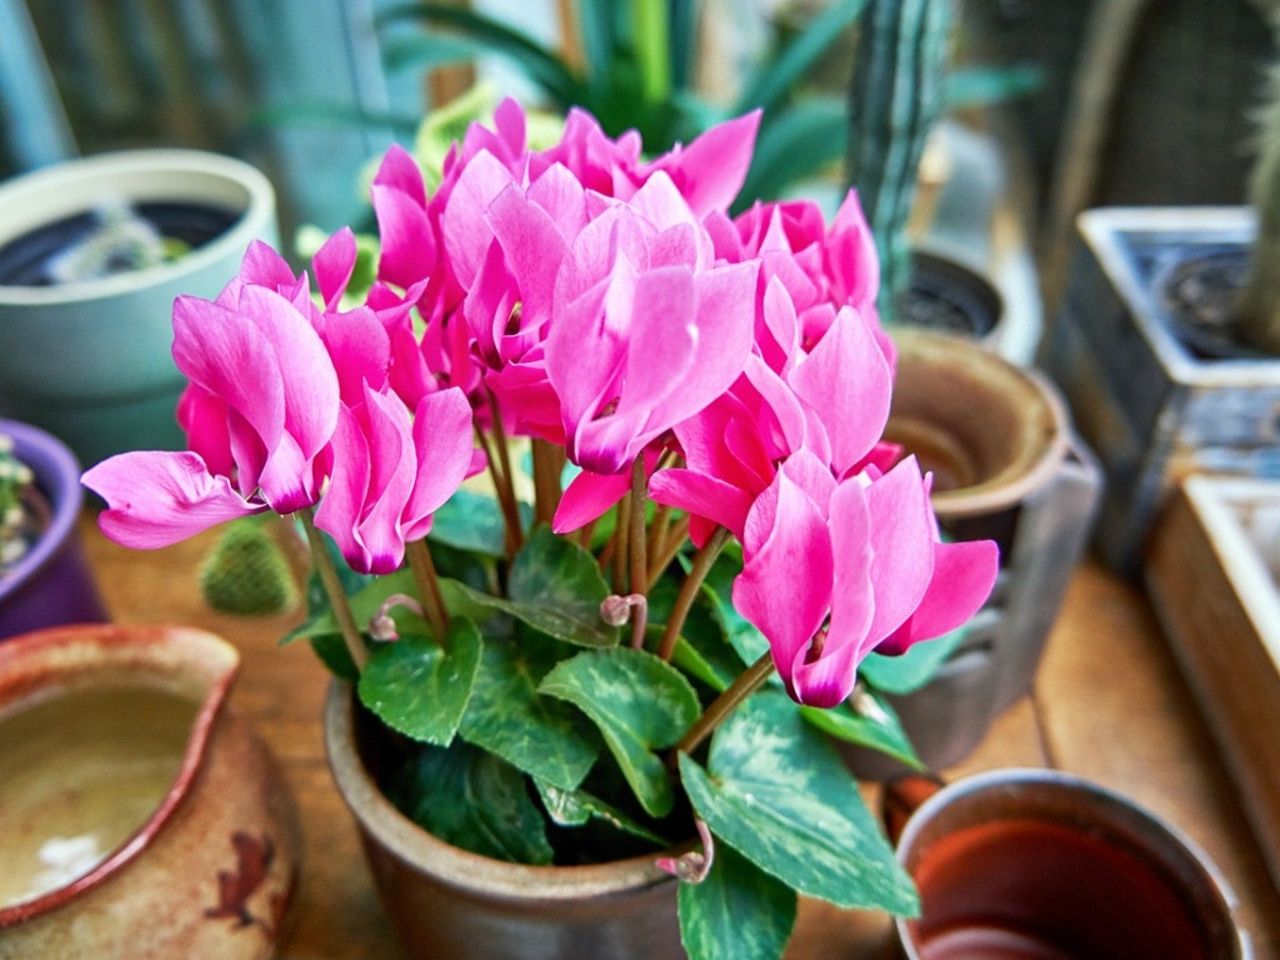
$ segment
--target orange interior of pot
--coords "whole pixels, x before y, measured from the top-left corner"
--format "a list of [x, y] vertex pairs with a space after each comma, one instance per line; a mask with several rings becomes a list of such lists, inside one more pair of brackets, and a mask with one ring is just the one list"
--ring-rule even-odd
[[893, 334], [900, 351], [892, 410], [885, 436], [919, 458], [922, 470], [934, 472], [934, 504], [940, 516], [957, 518], [1003, 509], [1013, 505], [1053, 475], [1067, 448], [1067, 420], [1061, 401], [1047, 384], [976, 345], [946, 335], [901, 329]]

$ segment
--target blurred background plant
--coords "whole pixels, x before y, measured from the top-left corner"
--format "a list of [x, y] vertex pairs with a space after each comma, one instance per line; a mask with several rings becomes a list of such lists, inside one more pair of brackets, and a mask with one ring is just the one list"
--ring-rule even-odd
[[12, 437], [0, 433], [0, 578], [25, 557], [48, 520], [48, 510], [35, 486], [33, 471], [16, 457]]

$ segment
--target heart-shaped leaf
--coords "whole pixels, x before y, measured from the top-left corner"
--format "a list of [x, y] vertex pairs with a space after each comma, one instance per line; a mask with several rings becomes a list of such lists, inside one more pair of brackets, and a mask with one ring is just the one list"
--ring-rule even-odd
[[547, 783], [535, 779], [535, 785], [548, 815], [555, 824], [566, 827], [582, 826], [593, 820], [605, 822], [615, 829], [663, 848], [669, 846], [669, 841], [610, 804], [583, 790], [566, 791]]
[[803, 707], [800, 711], [805, 720], [817, 729], [835, 738], [882, 752], [907, 765], [918, 770], [924, 767], [892, 706], [883, 698], [866, 689], [859, 689], [852, 699], [830, 709]]
[[878, 690], [901, 695], [912, 693], [931, 682], [941, 667], [966, 638], [971, 624], [966, 624], [938, 638], [913, 644], [905, 653], [893, 657], [871, 653], [859, 665], [859, 675]]
[[398, 771], [389, 791], [392, 800], [406, 815], [441, 840], [477, 854], [517, 863], [549, 864], [554, 855], [545, 833], [545, 820], [530, 796], [525, 778], [519, 771], [499, 758], [457, 740], [448, 748], [425, 746]]
[[508, 594], [511, 602], [526, 612], [510, 611], [522, 619], [532, 615], [541, 621], [530, 625], [554, 637], [585, 646], [610, 646], [617, 643], [617, 630], [605, 624], [600, 617], [600, 604], [610, 593], [595, 558], [586, 550], [567, 539], [555, 536], [547, 526], [541, 526], [533, 532], [513, 563], [508, 577]]
[[451, 621], [444, 650], [436, 642], [420, 636], [404, 636], [395, 642], [379, 646], [370, 658], [359, 680], [357, 689], [362, 703], [390, 727], [413, 739], [446, 747], [452, 742], [471, 695], [483, 648], [480, 634], [474, 623], [456, 616]]
[[897, 863], [890, 847], [861, 800], [856, 782], [824, 737], [805, 723], [793, 702], [780, 692], [764, 689], [748, 699], [719, 728], [713, 738], [706, 770], [684, 753], [679, 758], [681, 777], [694, 809], [718, 837], [760, 867], [799, 892], [844, 906], [883, 909], [900, 915], [916, 915], [920, 906], [911, 879]]
[[577, 545], [556, 537], [545, 527], [539, 527], [532, 535], [513, 563], [508, 578], [508, 597], [500, 597], [479, 591], [455, 581], [441, 581], [450, 610], [458, 602], [506, 614], [551, 637], [582, 647], [610, 647], [618, 644], [618, 630], [606, 624], [600, 617], [600, 604], [610, 592], [592, 555]]
[[[495, 497], [464, 489], [457, 491], [433, 516], [429, 539], [466, 552], [482, 554], [494, 558], [505, 558], [505, 520]], [[522, 518], [527, 528], [532, 517], [532, 511], [527, 504], [520, 503]]]
[[494, 753], [529, 774], [562, 789], [573, 790], [581, 784], [599, 753], [598, 741], [588, 724], [570, 706], [539, 692], [538, 685], [567, 648], [526, 628], [514, 640], [486, 642], [471, 697], [459, 729], [463, 739]]
[[597, 725], [624, 775], [646, 812], [658, 819], [667, 815], [674, 805], [674, 795], [665, 765], [654, 751], [674, 745], [699, 715], [699, 704], [693, 688], [681, 673], [654, 655], [630, 648], [586, 651], [558, 664], [541, 682], [540, 692], [573, 703]]
[[[726, 627], [709, 594], [701, 591], [686, 618], [671, 661], [687, 674], [706, 684], [718, 692], [724, 691], [742, 671], [744, 665], [735, 649], [728, 641]], [[679, 578], [670, 575], [662, 577], [648, 594], [649, 614], [649, 636], [654, 643], [662, 635], [680, 587]]]
[[678, 894], [678, 909], [682, 941], [689, 960], [778, 960], [782, 955], [796, 918], [797, 897], [795, 891], [759, 868], [725, 844], [717, 844], [712, 870], [700, 884], [681, 883]]

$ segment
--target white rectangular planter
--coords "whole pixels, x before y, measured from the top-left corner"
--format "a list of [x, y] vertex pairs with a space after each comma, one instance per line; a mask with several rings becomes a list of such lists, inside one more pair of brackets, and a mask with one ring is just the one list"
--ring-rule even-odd
[[1275, 881], [1280, 885], [1280, 582], [1280, 482], [1196, 475], [1183, 482], [1154, 531], [1146, 576], [1154, 605], [1236, 784]]
[[1200, 470], [1280, 479], [1280, 360], [1205, 360], [1188, 350], [1171, 331], [1155, 285], [1162, 268], [1182, 255], [1213, 247], [1251, 244], [1255, 229], [1253, 213], [1247, 208], [1115, 208], [1089, 211], [1078, 219], [1080, 241], [1062, 307], [1043, 349], [1043, 363], [1068, 397], [1078, 430], [1099, 457], [1107, 477], [1107, 490], [1098, 525], [1098, 542], [1108, 563], [1127, 571], [1135, 570], [1152, 520], [1163, 497], [1183, 477]]

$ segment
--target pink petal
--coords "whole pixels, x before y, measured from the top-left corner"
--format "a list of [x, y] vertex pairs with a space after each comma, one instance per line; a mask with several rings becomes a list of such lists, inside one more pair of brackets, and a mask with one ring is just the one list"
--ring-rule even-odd
[[427, 201], [425, 187], [421, 171], [411, 154], [399, 145], [392, 145], [386, 152], [373, 182], [377, 186], [384, 186], [404, 194], [420, 207], [425, 207]]
[[758, 550], [746, 558], [743, 571], [734, 582], [733, 603], [738, 612], [760, 630], [768, 640], [775, 665], [791, 692], [792, 671], [797, 655], [806, 648], [825, 620], [832, 596], [833, 568], [831, 541], [821, 512], [808, 496], [780, 473], [775, 483], [776, 505], [772, 527]]
[[186, 434], [188, 448], [199, 455], [215, 475], [230, 476], [236, 467], [232, 455], [228, 421], [228, 407], [222, 400], [195, 384], [188, 384], [178, 402], [177, 419]]
[[525, 197], [517, 185], [512, 184], [498, 194], [487, 210], [486, 217], [504, 254], [507, 267], [519, 285], [520, 296], [531, 319], [538, 323], [550, 314], [557, 272], [568, 253], [568, 248], [554, 220], [542, 208]]
[[[828, 642], [833, 649], [848, 645], [857, 657], [854, 666], [867, 653], [865, 641], [876, 611], [876, 599], [872, 577], [876, 558], [872, 542], [872, 516], [866, 489], [861, 483], [850, 481], [840, 485], [831, 497], [830, 517], [835, 567], [835, 581]], [[852, 670], [848, 681], [853, 684]]]
[[282, 256], [264, 241], [255, 240], [247, 247], [238, 279], [247, 284], [253, 284], [275, 289], [293, 286], [297, 282], [297, 277]]
[[717, 478], [683, 468], [668, 468], [655, 474], [649, 484], [649, 495], [655, 502], [680, 509], [725, 527], [741, 539], [753, 498], [752, 493]]
[[454, 274], [464, 289], [469, 288], [479, 270], [493, 236], [492, 230], [484, 218], [484, 212], [503, 189], [514, 181], [510, 171], [488, 151], [481, 151], [467, 163], [449, 196], [441, 221], [445, 245]]
[[660, 159], [653, 165], [671, 173], [697, 215], [702, 218], [713, 211], [727, 211], [741, 189], [750, 166], [762, 112], [757, 109], [733, 120], [716, 125], [698, 137], [684, 149]]
[[875, 648], [877, 653], [893, 655], [903, 653], [917, 642], [941, 636], [959, 627], [977, 613], [990, 595], [998, 572], [998, 549], [993, 541], [976, 541], [951, 544], [934, 543], [935, 566], [933, 576], [923, 600], [912, 616], [898, 629]]
[[563, 534], [577, 530], [601, 516], [622, 499], [629, 490], [631, 481], [630, 472], [626, 471], [615, 474], [599, 474], [583, 469], [565, 489], [553, 520], [552, 528], [554, 533]]
[[323, 338], [337, 375], [341, 400], [350, 406], [363, 401], [363, 390], [366, 383], [379, 392], [386, 386], [391, 362], [391, 339], [385, 327], [373, 312], [367, 308], [359, 308], [343, 314], [331, 314], [326, 319]]
[[408, 193], [375, 182], [370, 189], [370, 197], [378, 222], [380, 248], [378, 270], [378, 275], [381, 280], [406, 288], [429, 276], [436, 267], [437, 257], [437, 244], [426, 209]]
[[154, 549], [177, 543], [220, 523], [259, 512], [265, 508], [250, 503], [237, 493], [225, 477], [211, 475], [202, 459], [193, 452], [143, 452], [126, 453], [109, 458], [84, 473], [82, 482], [106, 501], [109, 508], [99, 516], [99, 524], [104, 534], [114, 542], [133, 549]]
[[328, 238], [313, 258], [312, 269], [323, 300], [328, 311], [336, 310], [353, 273], [357, 256], [357, 248], [354, 235], [349, 227], [344, 227]]
[[328, 486], [315, 514], [315, 525], [330, 534], [349, 565], [355, 570], [366, 573], [371, 569], [371, 557], [359, 535], [358, 526], [363, 512], [370, 475], [370, 460], [367, 440], [358, 418], [347, 406], [340, 409], [337, 427], [333, 438], [334, 464]]
[[[932, 578], [934, 561], [933, 517], [924, 483], [915, 458], [911, 456], [868, 487], [866, 493], [872, 523], [871, 540], [874, 560], [872, 575], [876, 605], [874, 618], [867, 635], [874, 644], [901, 626], [920, 604]], [[845, 481], [842, 485], [862, 482], [856, 477]]]
[[892, 374], [874, 338], [852, 309], [840, 310], [833, 324], [809, 355], [792, 370], [788, 378], [800, 399], [819, 413], [831, 442], [834, 467], [839, 475], [864, 458], [881, 437], [888, 417], [892, 387]]
[[412, 432], [417, 464], [416, 478], [403, 515], [404, 535], [406, 540], [420, 540], [430, 529], [431, 515], [453, 495], [472, 470], [474, 455], [472, 409], [462, 389], [455, 387], [425, 396], [418, 405], [415, 413]]
[[394, 572], [403, 561], [405, 541], [401, 519], [409, 500], [417, 474], [417, 461], [414, 446], [413, 427], [407, 407], [396, 395], [375, 392], [366, 386], [364, 407], [370, 462], [370, 480], [359, 530], [360, 537], [370, 554], [369, 573], [380, 574]]
[[784, 462], [781, 467], [782, 472], [811, 498], [819, 508], [825, 518], [828, 514], [830, 501], [837, 487], [836, 482], [829, 469], [816, 454], [806, 448], [801, 448]]

